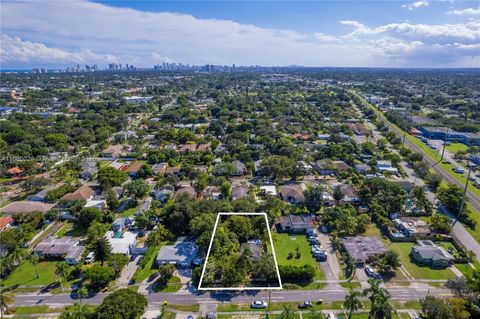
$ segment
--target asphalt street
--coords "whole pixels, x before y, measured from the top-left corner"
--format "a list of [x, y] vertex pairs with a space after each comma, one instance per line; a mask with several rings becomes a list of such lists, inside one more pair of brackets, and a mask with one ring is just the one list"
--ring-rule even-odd
[[[178, 293], [153, 293], [146, 296], [150, 306], [155, 305], [162, 305], [165, 301], [171, 304], [200, 304], [207, 303], [211, 304], [234, 303], [249, 303], [255, 300], [261, 300], [275, 302], [288, 302], [317, 301], [322, 298], [325, 302], [330, 301], [343, 300], [348, 290], [341, 288], [327, 288], [320, 290], [285, 290], [271, 291], [270, 299], [268, 291], [252, 291], [235, 293], [223, 292], [218, 292], [197, 294], [188, 292]], [[44, 305], [55, 307], [70, 305], [79, 300], [74, 299], [68, 294], [59, 294], [55, 295], [45, 294], [20, 294], [15, 296], [14, 306], [37, 306]], [[390, 288], [389, 286], [388, 290], [394, 300], [404, 301], [409, 300], [417, 300], [424, 297], [428, 294], [438, 296], [446, 296], [450, 295], [450, 290], [442, 288], [410, 288], [406, 287]], [[99, 293], [94, 296], [82, 300], [83, 303], [90, 304], [99, 304], [110, 293]]]

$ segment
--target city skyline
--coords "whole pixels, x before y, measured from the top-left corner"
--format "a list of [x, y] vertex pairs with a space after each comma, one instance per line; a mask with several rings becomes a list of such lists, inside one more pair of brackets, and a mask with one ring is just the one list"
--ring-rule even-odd
[[112, 63], [134, 65], [142, 69], [166, 62], [199, 65], [235, 65], [343, 67], [480, 67], [480, 9], [478, 2], [458, 1], [444, 1], [332, 2], [199, 2], [108, 1], [102, 2], [78, 1], [13, 2], [7, 1], [2, 6], [2, 28], [1, 69], [62, 68], [97, 64], [102, 70]]

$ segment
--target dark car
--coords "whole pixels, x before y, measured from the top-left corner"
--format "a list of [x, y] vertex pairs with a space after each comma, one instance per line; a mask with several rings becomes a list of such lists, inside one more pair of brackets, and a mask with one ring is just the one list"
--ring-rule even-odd
[[309, 301], [304, 301], [304, 302], [299, 304], [298, 307], [298, 308], [303, 309], [311, 308], [313, 306], [311, 302]]
[[214, 313], [208, 313], [206, 317], [206, 319], [215, 319], [215, 317], [216, 317]]
[[140, 265], [141, 261], [143, 260], [143, 256], [141, 256], [138, 260], [136, 264], [139, 265]]

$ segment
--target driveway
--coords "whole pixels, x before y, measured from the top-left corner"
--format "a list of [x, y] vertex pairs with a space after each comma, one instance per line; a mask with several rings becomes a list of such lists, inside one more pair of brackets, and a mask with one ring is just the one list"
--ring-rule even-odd
[[320, 241], [323, 247], [327, 253], [327, 262], [319, 262], [325, 274], [327, 280], [338, 280], [340, 274], [342, 270], [338, 261], [332, 244], [329, 236], [325, 234], [321, 233], [317, 231]]
[[128, 284], [136, 270], [138, 266], [137, 263], [141, 255], [137, 255], [134, 260], [129, 262], [124, 268], [120, 276], [117, 280], [117, 285], [120, 286], [124, 286], [128, 285]]

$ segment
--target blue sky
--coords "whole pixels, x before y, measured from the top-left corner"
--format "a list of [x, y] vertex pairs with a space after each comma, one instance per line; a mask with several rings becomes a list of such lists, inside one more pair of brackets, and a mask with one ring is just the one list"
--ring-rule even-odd
[[0, 62], [2, 68], [63, 67], [79, 64], [96, 64], [103, 66], [111, 62], [132, 64], [142, 67], [152, 67], [155, 63], [170, 62], [200, 64], [275, 65], [403, 67], [480, 67], [480, 1], [474, 1], [211, 1], [2, 1], [1, 22], [2, 51]]

